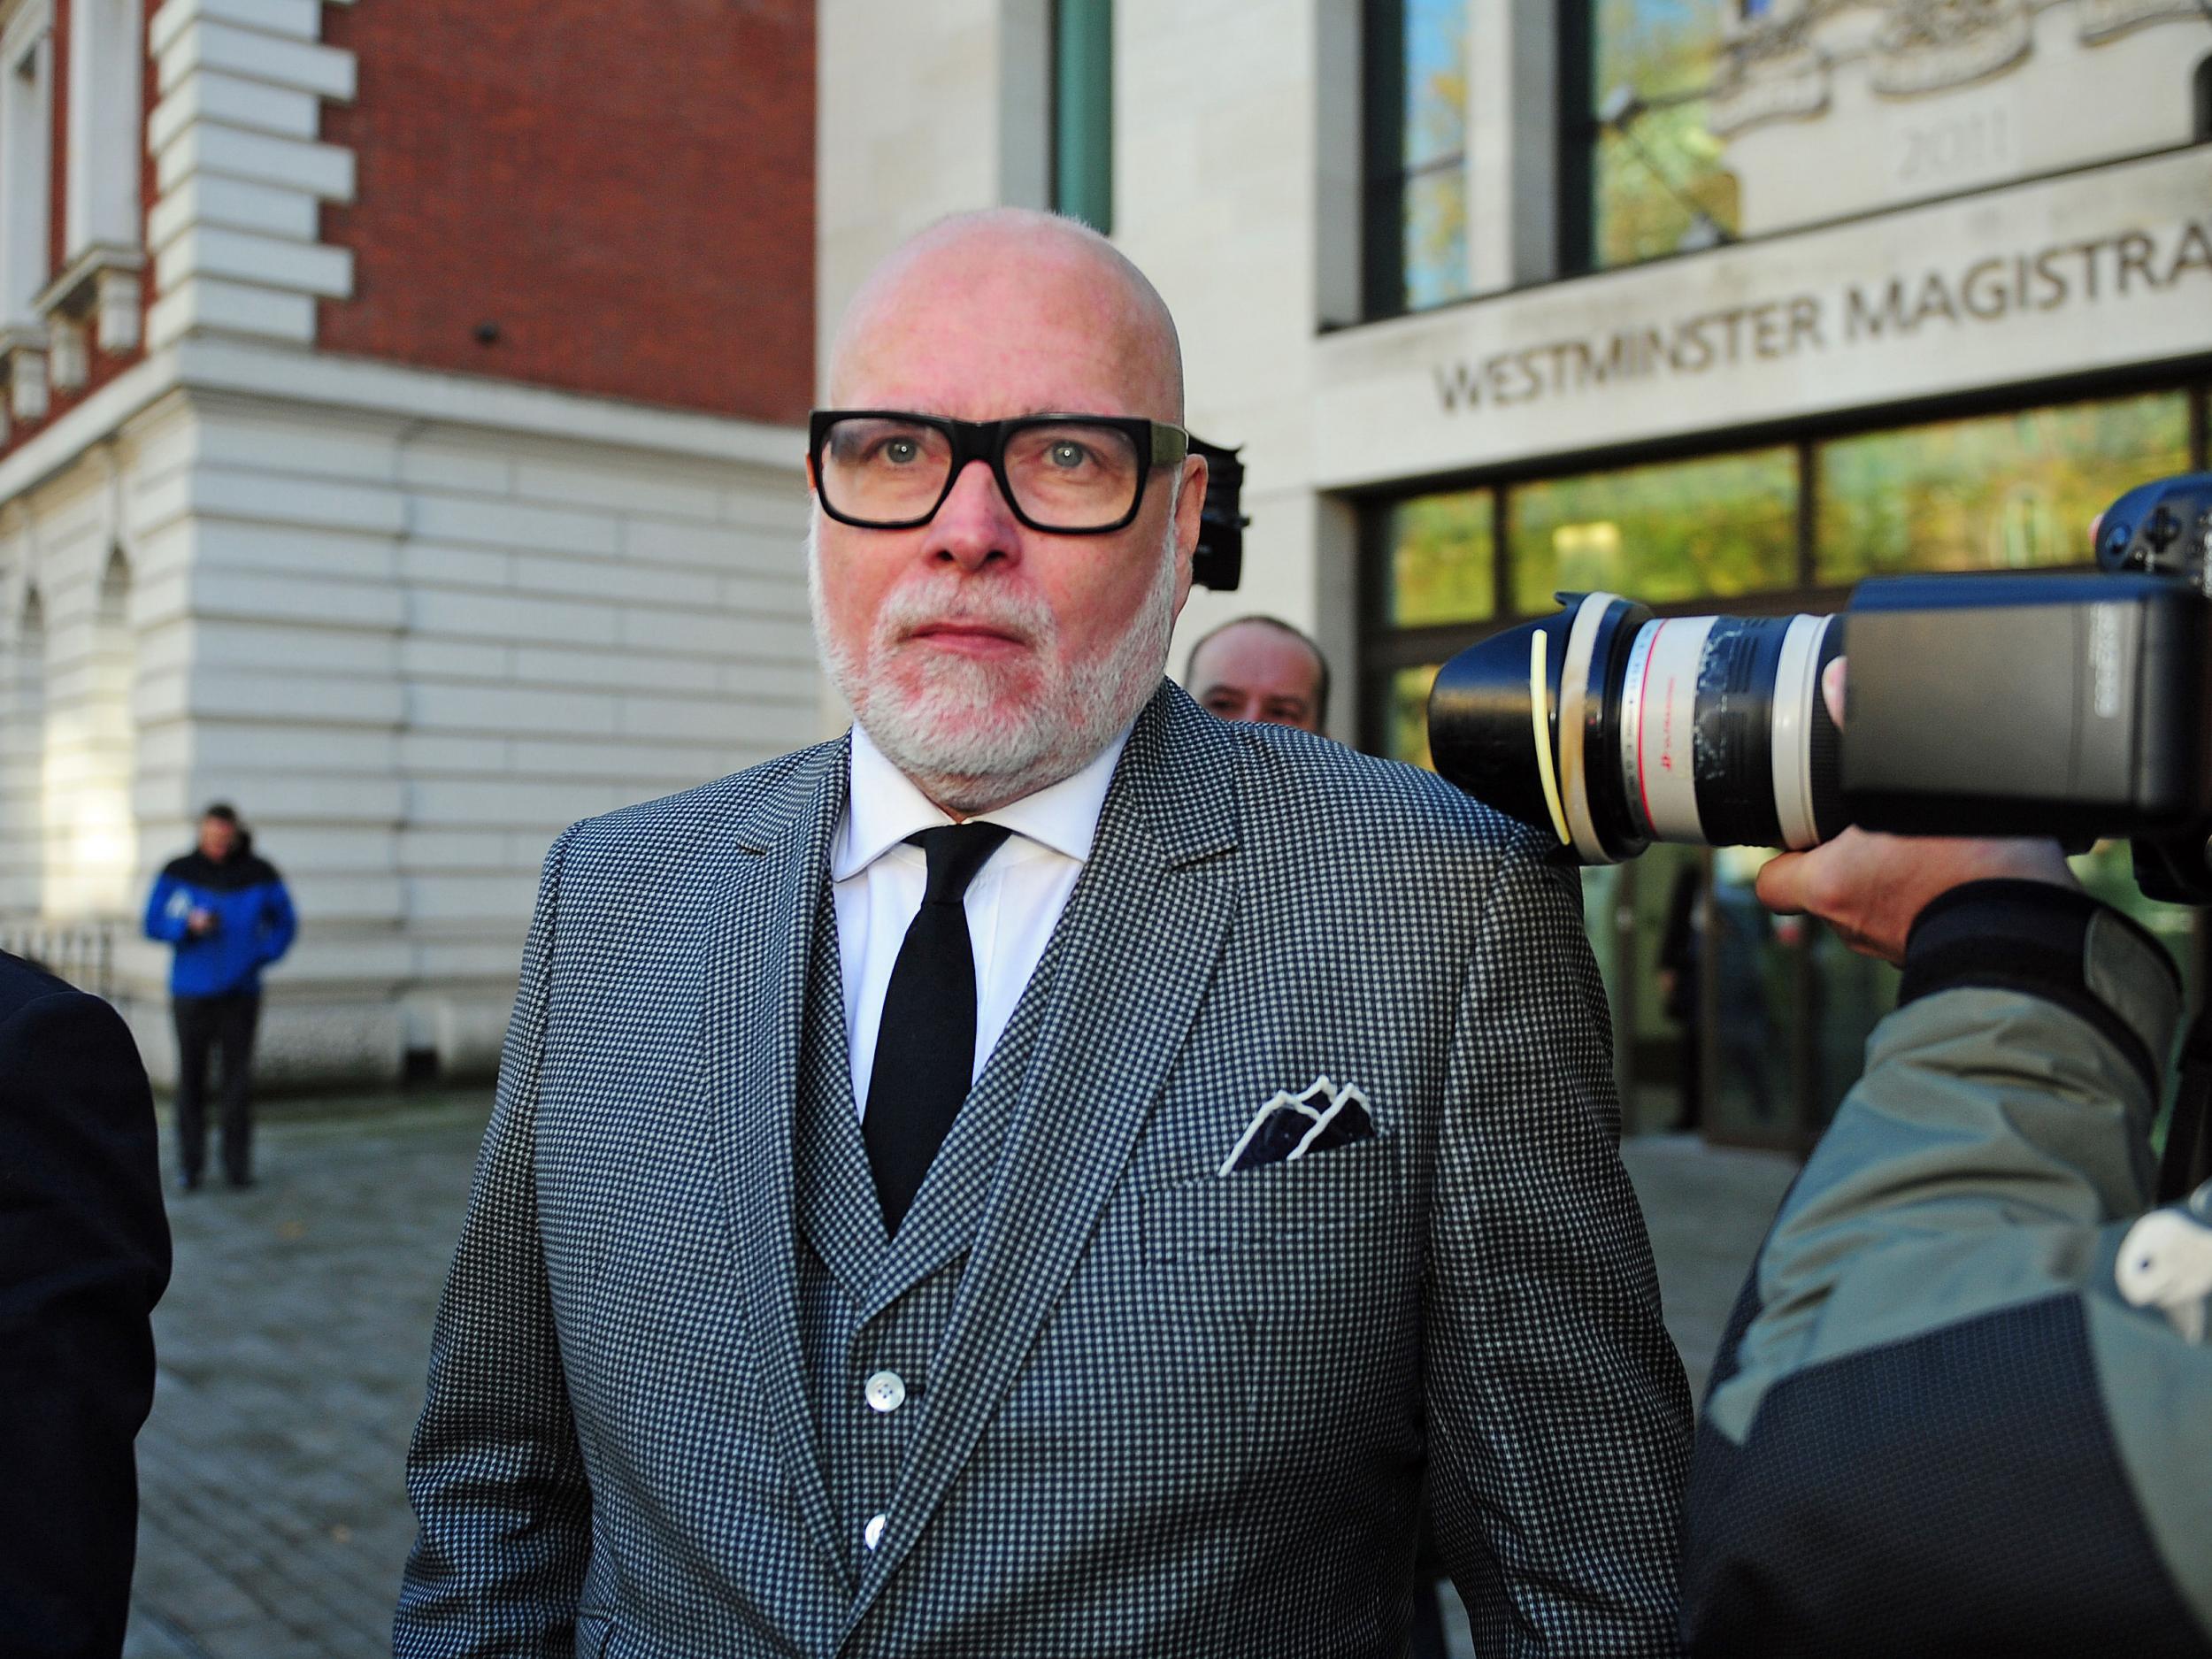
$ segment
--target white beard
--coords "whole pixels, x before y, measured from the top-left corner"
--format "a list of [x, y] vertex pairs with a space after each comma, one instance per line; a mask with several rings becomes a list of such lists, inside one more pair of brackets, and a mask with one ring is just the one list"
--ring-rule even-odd
[[[1156, 580], [1139, 615], [1103, 657], [1071, 664], [1062, 654], [1057, 620], [1041, 600], [978, 588], [972, 577], [908, 581], [887, 595], [863, 661], [830, 637], [825, 621], [817, 517], [808, 534], [808, 572], [817, 649], [833, 683], [879, 749], [934, 803], [961, 815], [984, 812], [1048, 787], [1081, 769], [1138, 713], [1155, 693], [1164, 671], [1174, 618], [1175, 556], [1173, 513]], [[1031, 660], [1018, 664], [986, 662], [947, 651], [900, 652], [899, 642], [915, 625], [949, 619], [974, 620], [1009, 629], [1032, 645]]]

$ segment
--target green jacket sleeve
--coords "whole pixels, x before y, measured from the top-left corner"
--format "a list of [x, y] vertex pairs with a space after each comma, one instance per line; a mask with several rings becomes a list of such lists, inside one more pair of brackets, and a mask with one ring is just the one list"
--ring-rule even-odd
[[2152, 1168], [2147, 1135], [2179, 1008], [2179, 983], [2160, 948], [2116, 913], [2061, 889], [1988, 882], [1947, 895], [1915, 927], [1900, 1008], [1873, 1034], [1863, 1074], [1783, 1205], [1738, 1305], [1702, 1412], [1686, 1523], [1682, 1634], [1694, 1653], [2209, 1652], [2212, 1603], [2212, 1349], [2189, 1342], [2162, 1311], [2129, 1305], [2114, 1281], [2118, 1241], [2148, 1203]]

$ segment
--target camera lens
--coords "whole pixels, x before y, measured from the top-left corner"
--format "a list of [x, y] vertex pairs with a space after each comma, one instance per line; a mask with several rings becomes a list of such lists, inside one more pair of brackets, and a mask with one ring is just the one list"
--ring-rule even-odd
[[1654, 618], [1646, 608], [1609, 594], [1578, 596], [1559, 614], [1502, 633], [1460, 653], [1440, 670], [1429, 704], [1431, 749], [1441, 774], [1499, 810], [1553, 833], [1589, 864], [1632, 857], [1651, 841], [1807, 847], [1833, 837], [1847, 821], [1839, 795], [1839, 738], [1819, 691], [1822, 668], [1843, 649], [1839, 619], [1810, 616]]

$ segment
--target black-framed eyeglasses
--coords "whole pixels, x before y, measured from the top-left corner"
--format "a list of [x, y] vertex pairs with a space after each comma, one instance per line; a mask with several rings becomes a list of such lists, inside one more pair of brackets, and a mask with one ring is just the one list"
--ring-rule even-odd
[[899, 529], [918, 526], [933, 518], [970, 461], [986, 462], [1016, 518], [1031, 530], [1062, 534], [1108, 534], [1133, 522], [1154, 469], [1179, 464], [1189, 452], [1189, 434], [1178, 426], [1141, 418], [1050, 413], [974, 423], [905, 411], [818, 410], [810, 415], [810, 452], [818, 498], [828, 517], [861, 528]]

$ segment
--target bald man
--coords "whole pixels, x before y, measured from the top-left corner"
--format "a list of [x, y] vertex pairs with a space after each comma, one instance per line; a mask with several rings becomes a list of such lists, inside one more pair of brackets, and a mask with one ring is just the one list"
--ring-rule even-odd
[[1225, 726], [1162, 678], [1198, 531], [1206, 468], [1188, 449], [1174, 326], [1152, 287], [1103, 239], [1045, 215], [1001, 211], [946, 221], [898, 251], [852, 303], [809, 434], [813, 611], [821, 657], [856, 719], [847, 737], [567, 831], [549, 855], [491, 1123], [439, 1322], [409, 1481], [420, 1525], [396, 1629], [398, 1654], [1304, 1659], [1404, 1652], [1425, 1475], [1444, 1550], [1492, 1653], [1672, 1652], [1671, 1554], [1690, 1417], [1638, 1211], [1617, 1156], [1609, 1038], [1575, 886], [1516, 831], [1435, 779], [1282, 727]]
[[1318, 733], [1325, 723], [1329, 680], [1327, 662], [1318, 645], [1296, 627], [1272, 617], [1254, 614], [1224, 623], [1201, 638], [1187, 658], [1184, 684], [1201, 707], [1225, 720], [1280, 724]]

